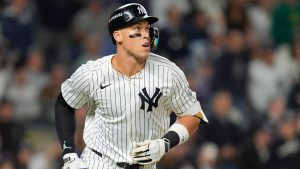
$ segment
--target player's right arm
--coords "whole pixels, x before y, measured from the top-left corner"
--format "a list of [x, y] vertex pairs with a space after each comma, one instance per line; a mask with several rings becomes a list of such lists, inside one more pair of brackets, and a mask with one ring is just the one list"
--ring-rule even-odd
[[90, 85], [90, 80], [91, 72], [86, 65], [82, 65], [81, 67], [77, 69], [73, 75], [62, 84], [62, 88], [61, 92], [57, 98], [55, 105], [55, 122], [57, 134], [61, 144], [64, 162], [64, 168], [75, 169], [79, 169], [88, 168], [84, 164], [79, 158], [75, 152], [75, 147], [74, 138], [76, 125], [75, 118], [75, 110], [81, 107], [87, 102]]

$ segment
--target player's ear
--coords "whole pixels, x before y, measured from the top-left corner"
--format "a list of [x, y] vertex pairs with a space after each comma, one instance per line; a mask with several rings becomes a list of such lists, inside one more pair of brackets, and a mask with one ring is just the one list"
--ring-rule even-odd
[[114, 38], [117, 43], [122, 41], [122, 35], [120, 31], [115, 31], [114, 30], [113, 35]]

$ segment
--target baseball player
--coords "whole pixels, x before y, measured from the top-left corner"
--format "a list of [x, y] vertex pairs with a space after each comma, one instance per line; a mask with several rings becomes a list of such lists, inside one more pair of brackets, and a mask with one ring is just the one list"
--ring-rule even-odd
[[[108, 21], [108, 26], [113, 43], [116, 45], [117, 53], [102, 58], [95, 61], [90, 61], [78, 68], [73, 75], [62, 84], [61, 93], [58, 97], [55, 105], [56, 127], [59, 139], [62, 147], [64, 164], [63, 169], [146, 169], [155, 169], [157, 163], [170, 149], [187, 141], [190, 136], [196, 131], [200, 123], [208, 123], [207, 118], [203, 112], [194, 92], [189, 89], [185, 75], [174, 63], [158, 55], [150, 53], [151, 48], [156, 48], [158, 41], [158, 29], [151, 25], [159, 19], [149, 15], [142, 5], [135, 3], [131, 3], [120, 7], [113, 12]], [[74, 138], [75, 126], [74, 111], [84, 105], [88, 106], [88, 111], [83, 135], [86, 146], [80, 157], [75, 153]], [[170, 126], [169, 114], [174, 111], [178, 117], [176, 123]]]

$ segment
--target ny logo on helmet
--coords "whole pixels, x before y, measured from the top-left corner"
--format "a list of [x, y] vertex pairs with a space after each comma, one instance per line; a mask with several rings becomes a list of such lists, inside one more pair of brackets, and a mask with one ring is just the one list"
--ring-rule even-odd
[[146, 14], [147, 13], [144, 7], [138, 6], [137, 9], [139, 12], [139, 14]]
[[161, 93], [159, 88], [156, 88], [155, 92], [151, 98], [150, 97], [146, 90], [146, 88], [144, 88], [141, 90], [143, 91], [138, 94], [140, 98], [142, 103], [140, 109], [145, 110], [145, 103], [148, 103], [149, 106], [148, 107], [147, 112], [152, 111], [152, 105], [155, 109], [158, 105], [158, 102], [160, 97], [162, 96], [162, 91]]

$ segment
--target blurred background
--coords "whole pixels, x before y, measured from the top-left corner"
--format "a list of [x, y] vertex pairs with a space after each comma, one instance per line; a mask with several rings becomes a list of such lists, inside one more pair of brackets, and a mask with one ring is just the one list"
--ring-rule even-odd
[[[196, 134], [186, 143], [171, 150], [159, 163], [158, 169], [300, 169], [300, 5], [299, 0], [127, 0], [0, 0], [0, 169], [58, 169], [62, 164], [60, 146], [57, 139], [54, 122], [54, 102], [60, 90], [60, 85], [77, 68], [88, 60], [93, 60], [115, 52], [107, 28], [107, 20], [110, 13], [117, 7], [126, 3], [135, 2], [143, 4], [150, 14], [161, 18], [156, 25], [160, 30], [160, 41], [157, 53], [175, 62], [185, 73], [192, 89], [196, 92], [203, 109], [210, 120], [210, 124], [201, 126]], [[84, 144], [80, 138], [83, 124], [77, 123], [76, 143], [79, 153]], [[83, 119], [84, 108], [76, 113], [78, 119]]]

